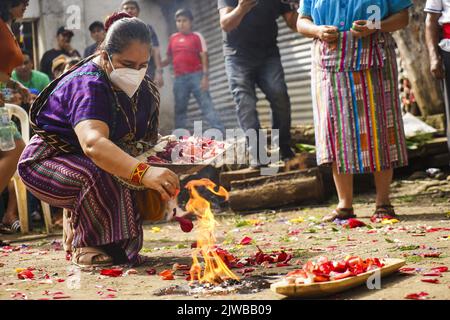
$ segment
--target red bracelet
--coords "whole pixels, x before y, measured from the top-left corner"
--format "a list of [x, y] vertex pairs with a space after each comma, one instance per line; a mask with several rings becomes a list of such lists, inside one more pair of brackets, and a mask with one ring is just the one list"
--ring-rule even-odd
[[141, 185], [142, 180], [145, 174], [150, 167], [150, 165], [140, 162], [142, 163], [139, 163], [133, 171], [133, 172], [130, 179], [131, 181], [132, 182], [137, 185]]

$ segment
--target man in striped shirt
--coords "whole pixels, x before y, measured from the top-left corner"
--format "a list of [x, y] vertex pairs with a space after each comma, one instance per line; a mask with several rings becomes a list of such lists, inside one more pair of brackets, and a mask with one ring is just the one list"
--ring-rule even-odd
[[214, 107], [211, 96], [209, 92], [209, 68], [207, 48], [206, 43], [203, 37], [200, 33], [192, 31], [193, 16], [191, 11], [187, 9], [179, 9], [175, 15], [178, 32], [172, 35], [169, 41], [167, 53], [167, 59], [162, 62], [162, 66], [164, 67], [172, 63], [175, 76], [174, 88], [175, 104], [175, 128], [186, 128], [187, 112], [190, 97], [192, 93], [197, 101], [202, 112], [204, 120], [207, 120], [212, 128], [219, 129], [224, 134], [225, 129]]

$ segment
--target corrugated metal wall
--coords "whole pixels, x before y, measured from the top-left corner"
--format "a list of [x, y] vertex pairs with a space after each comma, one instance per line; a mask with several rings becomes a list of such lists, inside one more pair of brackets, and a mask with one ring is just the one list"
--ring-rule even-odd
[[[216, 108], [220, 113], [222, 120], [227, 128], [233, 128], [238, 127], [235, 110], [235, 106], [229, 88], [225, 70], [222, 43], [223, 43], [216, 0], [189, 0], [188, 3], [195, 16], [195, 30], [203, 34], [207, 42], [210, 62], [210, 89]], [[310, 40], [296, 34], [286, 26], [284, 20], [280, 17], [279, 44], [287, 83], [292, 104], [292, 112], [293, 126], [302, 123], [313, 123], [310, 89]], [[262, 126], [270, 126], [271, 120], [271, 114], [269, 104], [262, 93], [258, 88], [258, 110]], [[196, 120], [201, 120], [201, 113], [193, 97], [190, 102], [188, 124]]]

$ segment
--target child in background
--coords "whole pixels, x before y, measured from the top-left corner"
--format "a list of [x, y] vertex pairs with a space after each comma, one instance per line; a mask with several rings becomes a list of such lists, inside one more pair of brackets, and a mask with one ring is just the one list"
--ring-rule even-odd
[[175, 15], [177, 28], [179, 32], [174, 34], [170, 37], [167, 53], [167, 59], [162, 62], [162, 66], [165, 67], [172, 63], [175, 75], [175, 80], [173, 89], [175, 98], [175, 128], [186, 128], [187, 110], [191, 93], [196, 98], [203, 115], [203, 119], [208, 121], [211, 127], [218, 129], [224, 134], [225, 130], [217, 112], [214, 108], [211, 96], [209, 92], [209, 67], [206, 43], [203, 37], [200, 33], [192, 31], [193, 17], [192, 12], [187, 9], [179, 9]]

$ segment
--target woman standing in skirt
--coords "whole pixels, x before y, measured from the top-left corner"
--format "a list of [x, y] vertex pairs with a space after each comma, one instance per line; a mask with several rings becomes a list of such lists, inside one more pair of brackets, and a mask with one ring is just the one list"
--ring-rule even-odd
[[149, 32], [146, 24], [136, 18], [123, 18], [124, 14], [114, 14], [105, 25], [110, 26], [105, 40], [98, 55], [82, 61], [65, 74], [50, 84], [33, 105], [30, 113], [32, 126], [36, 133], [23, 153], [18, 166], [19, 174], [29, 190], [37, 197], [53, 206], [70, 210], [70, 226], [74, 236], [71, 244], [75, 249], [72, 256], [72, 262], [80, 266], [102, 266], [121, 263], [140, 264], [144, 259], [138, 254], [143, 245], [142, 212], [138, 206], [140, 191], [134, 191], [119, 183], [115, 176], [159, 192], [160, 196], [154, 199], [159, 202], [165, 202], [175, 195], [179, 186], [179, 179], [173, 172], [163, 168], [151, 167], [138, 161], [132, 154], [137, 141], [144, 140], [150, 144], [155, 143], [158, 137], [159, 94], [154, 84], [145, 77], [151, 49]]
[[373, 173], [377, 191], [374, 218], [379, 219], [386, 215], [396, 216], [389, 196], [394, 167], [407, 166], [407, 154], [398, 89], [398, 74], [394, 41], [390, 33], [406, 27], [409, 21], [408, 9], [412, 4], [410, 0], [302, 0], [299, 9], [298, 31], [305, 36], [314, 38], [312, 53], [312, 95], [316, 133], [317, 160], [319, 165], [331, 164], [339, 201], [337, 208], [329, 215], [324, 217], [324, 221], [333, 221], [337, 218], [344, 219], [355, 217], [352, 205], [353, 199], [353, 174]]

